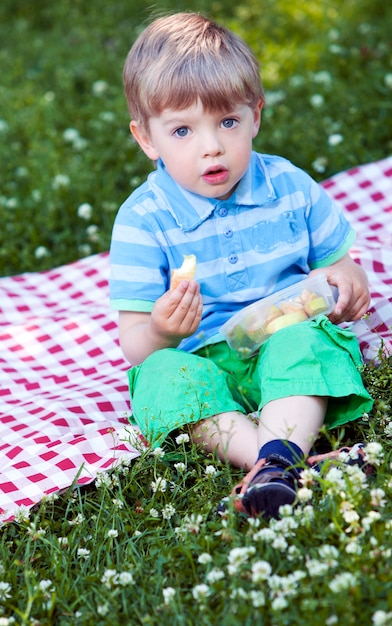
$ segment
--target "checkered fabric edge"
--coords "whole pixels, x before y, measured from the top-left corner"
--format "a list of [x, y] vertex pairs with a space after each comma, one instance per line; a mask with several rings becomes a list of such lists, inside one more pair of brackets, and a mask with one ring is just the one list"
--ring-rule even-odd
[[[45, 498], [77, 484], [83, 485], [93, 481], [99, 472], [106, 471], [120, 463], [129, 462], [140, 454], [139, 433], [129, 425], [128, 416], [130, 411], [126, 373], [128, 366], [122, 355], [117, 338], [117, 314], [109, 309], [108, 292], [109, 259], [106, 252], [42, 273], [29, 273], [0, 279], [0, 419], [2, 436], [0, 443], [0, 521], [12, 520], [21, 507], [30, 508]], [[391, 350], [392, 304], [391, 286], [392, 276], [392, 157], [341, 173], [323, 183], [324, 188], [342, 206], [358, 235], [351, 254], [368, 273], [372, 296], [372, 306], [366, 319], [354, 324], [365, 358], [375, 358], [382, 343], [385, 350]]]

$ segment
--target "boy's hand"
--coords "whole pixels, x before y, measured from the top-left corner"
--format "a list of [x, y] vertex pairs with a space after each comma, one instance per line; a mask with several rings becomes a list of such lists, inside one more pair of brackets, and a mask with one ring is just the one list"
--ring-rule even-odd
[[184, 280], [172, 291], [167, 292], [157, 300], [152, 311], [150, 321], [150, 326], [151, 332], [163, 342], [175, 346], [184, 338], [189, 336], [197, 330], [202, 316], [202, 298], [200, 294], [200, 285], [194, 280], [188, 281]]
[[327, 267], [313, 271], [309, 274], [325, 273], [329, 284], [338, 287], [338, 299], [334, 311], [329, 315], [329, 319], [336, 324], [346, 321], [354, 321], [360, 319], [367, 311], [370, 304], [370, 297], [367, 276], [363, 269], [347, 254], [337, 262]]

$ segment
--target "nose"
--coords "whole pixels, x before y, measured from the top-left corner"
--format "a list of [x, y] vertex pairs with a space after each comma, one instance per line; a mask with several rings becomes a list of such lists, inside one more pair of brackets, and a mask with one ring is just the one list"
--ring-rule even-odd
[[224, 152], [224, 148], [222, 143], [219, 138], [218, 134], [214, 132], [208, 132], [203, 136], [202, 151], [203, 157], [214, 157], [222, 155]]

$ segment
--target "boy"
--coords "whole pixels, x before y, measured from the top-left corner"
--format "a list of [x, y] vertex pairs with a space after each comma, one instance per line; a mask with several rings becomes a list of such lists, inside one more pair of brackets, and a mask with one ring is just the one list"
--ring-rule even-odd
[[[249, 471], [242, 484], [238, 508], [253, 516], [278, 517], [280, 505], [294, 503], [300, 468], [324, 423], [330, 428], [354, 420], [373, 405], [359, 374], [361, 357], [354, 334], [334, 324], [361, 318], [370, 303], [366, 276], [347, 254], [355, 237], [347, 221], [317, 183], [285, 159], [252, 152], [252, 141], [258, 132], [264, 99], [257, 61], [246, 44], [233, 33], [198, 14], [182, 13], [155, 20], [139, 37], [129, 52], [124, 69], [124, 84], [131, 117], [130, 131], [145, 154], [157, 164], [157, 170], [121, 205], [112, 234], [110, 294], [112, 307], [119, 310], [119, 337], [123, 353], [133, 366], [129, 372], [132, 418], [153, 446], [159, 445], [170, 432], [187, 425], [191, 438], [208, 452], [216, 451], [221, 459]], [[322, 270], [340, 294], [330, 320], [323, 316], [282, 329], [267, 340], [256, 356], [244, 361], [238, 360], [219, 333], [220, 326], [242, 307], [299, 281], [310, 273]], [[197, 262], [196, 280], [184, 280], [173, 290], [169, 289], [171, 271], [182, 265], [183, 255], [196, 254]], [[246, 416], [257, 408], [260, 412], [258, 426]]]

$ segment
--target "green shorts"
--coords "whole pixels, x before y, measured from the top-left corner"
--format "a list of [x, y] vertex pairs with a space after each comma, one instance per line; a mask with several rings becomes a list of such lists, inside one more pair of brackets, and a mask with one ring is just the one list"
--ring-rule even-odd
[[236, 410], [246, 414], [260, 409], [269, 401], [294, 395], [321, 396], [329, 398], [325, 423], [328, 428], [336, 427], [355, 419], [372, 408], [372, 399], [364, 387], [361, 376], [362, 359], [356, 337], [350, 330], [337, 327], [322, 315], [316, 320], [296, 324], [283, 329], [271, 336], [262, 346], [258, 354], [247, 360], [240, 360], [225, 342], [210, 345], [193, 354], [176, 349], [164, 349], [151, 354], [141, 365], [132, 367], [128, 373], [132, 411], [131, 422], [138, 426], [152, 446], [159, 446], [171, 431], [221, 413]]

